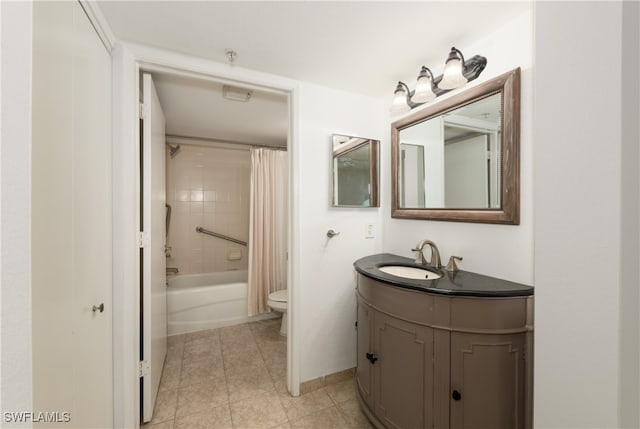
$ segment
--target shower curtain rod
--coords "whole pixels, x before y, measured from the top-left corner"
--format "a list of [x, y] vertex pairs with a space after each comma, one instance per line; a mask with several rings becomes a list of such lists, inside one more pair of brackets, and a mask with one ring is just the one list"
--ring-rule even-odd
[[261, 147], [274, 149], [279, 150], [288, 150], [285, 146], [262, 144], [252, 143], [240, 141], [228, 140], [216, 139], [204, 137], [199, 137], [182, 135], [170, 134], [165, 134], [166, 138], [170, 138], [188, 140], [197, 140], [215, 143], [234, 144], [255, 147]]

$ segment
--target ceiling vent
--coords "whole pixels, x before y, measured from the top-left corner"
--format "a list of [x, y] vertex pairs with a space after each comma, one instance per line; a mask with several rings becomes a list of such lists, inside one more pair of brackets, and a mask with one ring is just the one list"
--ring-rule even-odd
[[238, 87], [231, 86], [227, 85], [223, 85], [223, 97], [226, 99], [236, 101], [244, 102], [248, 102], [251, 98], [253, 91]]

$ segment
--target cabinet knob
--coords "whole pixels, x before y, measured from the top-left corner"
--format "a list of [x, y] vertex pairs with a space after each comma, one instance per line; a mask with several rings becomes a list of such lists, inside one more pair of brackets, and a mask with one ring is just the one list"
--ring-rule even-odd
[[366, 358], [373, 364], [378, 360], [378, 356], [373, 353], [366, 353]]
[[455, 390], [452, 393], [452, 399], [456, 400], [454, 401], [459, 401], [461, 398], [461, 393], [459, 391]]

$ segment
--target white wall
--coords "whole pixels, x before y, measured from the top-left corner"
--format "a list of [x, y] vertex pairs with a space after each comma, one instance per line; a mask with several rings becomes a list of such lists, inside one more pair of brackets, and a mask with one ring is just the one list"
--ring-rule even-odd
[[[2, 411], [28, 411], [32, 410], [31, 327], [31, 216], [31, 98], [32, 4], [28, 2], [0, 2], [1, 74], [1, 98], [0, 113], [1, 143], [0, 234], [2, 239], [0, 259], [1, 275], [1, 360], [0, 379], [2, 384], [0, 400]], [[19, 427], [30, 427], [29, 423]]]
[[[390, 219], [390, 173], [382, 172], [383, 181], [384, 227], [384, 251], [406, 256], [414, 256], [410, 250], [420, 239], [427, 238], [436, 242], [440, 250], [443, 262], [446, 263], [450, 255], [458, 255], [465, 258], [460, 265], [461, 269], [472, 271], [527, 284], [533, 284], [533, 188], [532, 184], [533, 142], [531, 105], [533, 99], [532, 76], [532, 13], [526, 12], [489, 35], [468, 46], [459, 46], [452, 41], [466, 56], [483, 55], [488, 59], [486, 68], [478, 79], [468, 84], [465, 88], [472, 87], [517, 67], [521, 67], [521, 103], [522, 107], [521, 122], [521, 186], [520, 225], [486, 225], [482, 224]], [[383, 165], [388, 168], [390, 154], [383, 152]], [[429, 47], [446, 51], [450, 46]], [[442, 70], [434, 69], [434, 74], [439, 74]]]
[[612, 2], [538, 2], [535, 7], [535, 96], [534, 105], [536, 145], [535, 152], [535, 281], [536, 287], [534, 421], [537, 428], [591, 428], [638, 427], [638, 260], [638, 86], [638, 6]]
[[[296, 160], [300, 173], [295, 184], [299, 201], [299, 229], [297, 233], [299, 250], [298, 318], [300, 337], [300, 378], [302, 382], [353, 367], [356, 363], [356, 332], [354, 328], [356, 317], [355, 276], [352, 263], [357, 259], [381, 251], [381, 208], [331, 208], [330, 203], [332, 152], [331, 154], [331, 135], [335, 133], [381, 140], [381, 153], [388, 153], [388, 128], [384, 122], [388, 107], [380, 100], [301, 82], [299, 93], [299, 142]], [[368, 222], [375, 225], [375, 238], [365, 239], [365, 226]], [[329, 228], [341, 233], [330, 240], [325, 236]], [[386, 169], [382, 169], [381, 176], [389, 173]], [[388, 206], [388, 199], [381, 202]]]

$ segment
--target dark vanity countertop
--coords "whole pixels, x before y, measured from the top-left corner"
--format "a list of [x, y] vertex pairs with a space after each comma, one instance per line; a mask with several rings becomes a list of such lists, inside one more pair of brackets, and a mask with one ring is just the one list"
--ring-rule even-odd
[[[457, 296], [502, 297], [527, 296], [534, 294], [534, 288], [530, 286], [466, 271], [448, 272], [443, 269], [438, 269], [428, 266], [424, 267], [417, 264], [412, 259], [392, 254], [384, 254], [369, 255], [354, 262], [354, 266], [357, 272], [365, 276], [394, 286], [433, 293]], [[432, 271], [442, 274], [441, 278], [434, 280], [410, 279], [397, 277], [383, 272], [377, 268], [389, 265], [399, 265], [426, 268]]]

